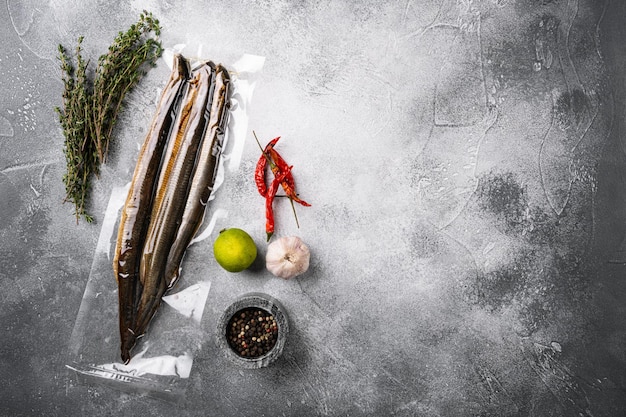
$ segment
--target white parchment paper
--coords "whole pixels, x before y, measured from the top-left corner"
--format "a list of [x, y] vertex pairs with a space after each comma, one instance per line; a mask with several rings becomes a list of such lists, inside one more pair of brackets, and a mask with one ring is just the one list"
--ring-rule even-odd
[[[122, 186], [112, 187], [95, 251], [90, 274], [70, 341], [70, 359], [67, 367], [82, 376], [94, 381], [117, 385], [121, 389], [136, 390], [169, 395], [183, 392], [192, 368], [194, 354], [210, 335], [200, 327], [211, 286], [211, 282], [184, 272], [184, 261], [181, 280], [172, 292], [165, 295], [161, 306], [146, 335], [140, 339], [129, 364], [122, 364], [119, 358], [119, 340], [117, 286], [113, 275], [111, 262], [115, 245], [120, 210], [124, 203], [131, 182]], [[239, 169], [248, 127], [248, 110], [256, 82], [254, 75], [263, 69], [264, 57], [244, 55], [231, 66], [225, 64], [231, 76], [230, 113], [214, 189], [209, 201], [214, 200], [215, 193], [223, 182], [226, 175]], [[192, 65], [209, 58], [203, 56], [201, 45], [193, 55], [184, 44], [165, 49], [162, 59], [170, 68], [174, 53], [179, 52], [192, 61]], [[191, 243], [197, 242], [210, 236], [218, 220], [229, 216], [227, 211], [218, 207], [211, 207], [211, 218], [203, 222], [203, 227]]]

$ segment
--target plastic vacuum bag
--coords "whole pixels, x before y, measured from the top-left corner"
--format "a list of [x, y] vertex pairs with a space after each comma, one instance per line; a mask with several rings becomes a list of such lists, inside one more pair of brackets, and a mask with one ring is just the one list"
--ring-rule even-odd
[[[194, 356], [213, 335], [200, 326], [211, 284], [205, 278], [183, 271], [179, 284], [164, 296], [158, 312], [153, 319], [145, 336], [139, 339], [130, 362], [126, 365], [121, 362], [120, 349], [117, 284], [112, 269], [112, 262], [120, 211], [125, 201], [130, 184], [112, 189], [93, 259], [89, 277], [70, 340], [67, 368], [74, 372], [80, 381], [109, 385], [126, 392], [140, 392], [168, 400], [179, 400], [184, 394], [193, 365]], [[263, 67], [264, 57], [245, 55], [231, 66], [226, 65], [230, 73], [232, 85], [230, 115], [213, 194], [218, 189], [225, 175], [238, 169], [247, 131], [249, 106], [255, 86], [256, 75]], [[209, 236], [218, 218], [226, 217], [228, 213], [218, 207], [211, 207], [212, 218], [206, 220], [192, 244]], [[192, 57], [183, 44], [165, 50], [163, 58], [170, 67], [174, 52], [180, 52], [186, 57]]]

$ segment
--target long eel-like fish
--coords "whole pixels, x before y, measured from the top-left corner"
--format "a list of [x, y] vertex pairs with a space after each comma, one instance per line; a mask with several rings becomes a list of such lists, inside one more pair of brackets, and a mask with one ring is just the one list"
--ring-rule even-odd
[[165, 277], [165, 268], [169, 252], [181, 221], [199, 149], [203, 141], [209, 120], [209, 114], [214, 85], [215, 67], [213, 63], [207, 62], [195, 70], [181, 115], [181, 121], [175, 137], [168, 146], [160, 175], [140, 266], [140, 278], [144, 289], [138, 307], [136, 333], [142, 335], [159, 307], [161, 299], [167, 288]]
[[166, 267], [165, 277], [168, 288], [173, 286], [179, 275], [180, 266], [185, 252], [191, 241], [197, 232], [202, 222], [209, 197], [212, 192], [223, 144], [229, 112], [230, 77], [227, 70], [219, 64], [216, 70], [216, 80], [214, 96], [212, 101], [206, 137], [199, 152], [198, 158], [180, 226], [175, 239], [170, 249]]
[[161, 95], [155, 116], [141, 148], [125, 204], [122, 210], [113, 263], [113, 268], [118, 287], [120, 337], [121, 341], [121, 357], [125, 364], [130, 360], [130, 352], [136, 341], [135, 327], [136, 323], [137, 297], [142, 291], [138, 276], [142, 247], [147, 228], [146, 218], [151, 212], [155, 181], [159, 172], [163, 152], [171, 132], [182, 97], [186, 88], [189, 75], [189, 65], [181, 55], [175, 55], [172, 71], [168, 82]]

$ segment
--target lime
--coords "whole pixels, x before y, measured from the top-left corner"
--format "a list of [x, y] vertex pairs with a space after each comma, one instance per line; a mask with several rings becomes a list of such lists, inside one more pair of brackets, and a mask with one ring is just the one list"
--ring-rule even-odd
[[221, 230], [213, 245], [214, 256], [217, 262], [226, 270], [230, 272], [239, 272], [244, 270], [250, 266], [256, 258], [257, 254], [257, 248], [251, 236], [243, 230], [238, 228], [231, 228]]

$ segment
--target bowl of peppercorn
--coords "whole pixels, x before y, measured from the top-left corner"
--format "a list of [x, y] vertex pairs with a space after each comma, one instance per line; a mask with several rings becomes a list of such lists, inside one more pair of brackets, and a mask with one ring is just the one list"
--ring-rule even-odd
[[289, 331], [287, 316], [283, 307], [276, 299], [268, 295], [260, 293], [248, 293], [236, 299], [223, 313], [218, 322], [218, 343], [228, 358], [237, 365], [249, 369], [253, 369], [265, 367], [272, 363], [281, 355]]

